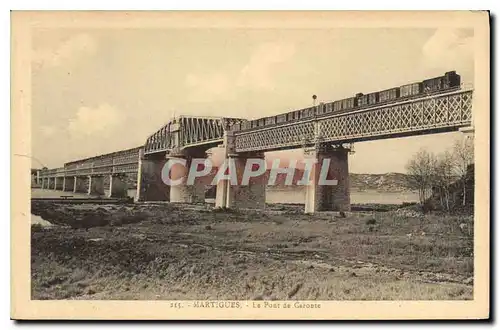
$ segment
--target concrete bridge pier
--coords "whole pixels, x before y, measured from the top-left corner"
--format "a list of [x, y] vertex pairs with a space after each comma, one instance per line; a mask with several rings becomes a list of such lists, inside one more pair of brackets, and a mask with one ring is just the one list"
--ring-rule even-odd
[[66, 175], [63, 179], [63, 185], [62, 190], [65, 191], [73, 191], [74, 187], [74, 182], [75, 178], [73, 177], [66, 177]]
[[165, 153], [161, 153], [150, 155], [144, 155], [144, 152], [141, 148], [139, 155], [139, 159], [137, 179], [137, 190], [135, 198], [135, 202], [142, 201], [170, 201], [170, 187], [163, 182], [162, 177], [162, 170], [166, 162]]
[[[206, 159], [206, 148], [192, 148], [179, 151], [173, 151], [167, 156], [167, 160], [169, 163], [170, 173], [169, 177], [172, 181], [170, 187], [170, 202], [177, 203], [205, 203], [205, 187], [210, 183], [206, 175], [194, 178], [193, 182], [188, 182], [188, 177], [191, 166], [196, 166], [196, 170], [200, 172], [204, 170], [204, 165], [201, 163], [192, 163], [193, 159]], [[167, 173], [163, 172], [165, 176]]]
[[328, 145], [321, 145], [305, 151], [306, 158], [310, 162], [314, 162], [311, 168], [306, 190], [305, 213], [314, 213], [318, 211], [351, 211], [350, 202], [349, 173], [348, 168], [348, 156], [349, 150], [341, 147], [336, 148]]
[[125, 180], [126, 176], [123, 174], [111, 174], [109, 178], [109, 184], [110, 184], [109, 188], [108, 197], [124, 198], [127, 197], [128, 189], [127, 183]]
[[88, 188], [86, 186], [86, 182], [85, 177], [79, 176], [75, 176], [74, 179], [74, 183], [73, 192], [75, 193], [82, 192], [86, 193], [88, 192]]
[[63, 188], [63, 177], [55, 177], [54, 180], [54, 190], [62, 190]]
[[88, 176], [89, 180], [89, 183], [87, 195], [97, 195], [101, 196], [104, 195], [104, 177], [102, 176], [94, 176], [90, 175]]

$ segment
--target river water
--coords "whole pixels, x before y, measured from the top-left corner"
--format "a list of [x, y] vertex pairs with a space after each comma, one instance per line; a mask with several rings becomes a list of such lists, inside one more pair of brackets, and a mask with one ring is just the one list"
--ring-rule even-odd
[[[350, 192], [351, 203], [356, 204], [376, 203], [379, 204], [400, 204], [404, 202], [418, 202], [418, 193], [412, 192], [395, 192], [359, 191]], [[296, 189], [298, 190], [286, 190], [266, 191], [266, 201], [269, 203], [304, 203], [305, 197], [305, 190]]]
[[[360, 191], [353, 191], [351, 194], [351, 203], [356, 204], [374, 203], [381, 204], [400, 204], [404, 202], [418, 202], [418, 193], [414, 192], [394, 192]], [[295, 189], [279, 190], [268, 190], [266, 193], [266, 201], [269, 203], [304, 203], [305, 199], [305, 190], [300, 188]], [[39, 198], [56, 198], [62, 196], [89, 197], [85, 194], [50, 190], [32, 189], [32, 197]], [[133, 198], [136, 193], [136, 189], [130, 189], [127, 194]], [[207, 199], [207, 202], [213, 202], [213, 199]]]

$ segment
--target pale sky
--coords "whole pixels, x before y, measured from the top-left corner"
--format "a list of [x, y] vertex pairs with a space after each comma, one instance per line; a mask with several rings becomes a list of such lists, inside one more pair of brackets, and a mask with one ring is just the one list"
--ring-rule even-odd
[[[321, 102], [354, 96], [358, 92], [372, 92], [441, 75], [455, 69], [465, 82], [473, 82], [473, 30], [435, 29], [194, 29], [85, 29], [37, 29], [32, 35], [32, 155], [47, 167], [58, 167], [69, 161], [138, 146], [145, 143], [146, 138], [171, 119], [174, 114], [219, 116], [253, 118], [286, 112], [311, 105], [311, 95], [316, 94]], [[455, 140], [462, 137], [461, 133], [446, 133], [436, 135], [355, 143], [355, 155], [350, 156], [350, 171], [357, 173], [403, 172], [409, 158], [422, 147], [437, 152], [450, 148]], [[40, 167], [39, 162], [33, 161], [33, 167]]]

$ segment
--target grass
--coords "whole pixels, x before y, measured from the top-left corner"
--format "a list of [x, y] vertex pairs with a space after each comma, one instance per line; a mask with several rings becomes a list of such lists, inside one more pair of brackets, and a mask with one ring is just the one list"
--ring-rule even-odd
[[[271, 299], [380, 300], [403, 299], [472, 299], [472, 286], [461, 283], [473, 275], [472, 237], [459, 228], [461, 223], [472, 225], [472, 218], [456, 216], [428, 215], [418, 218], [401, 217], [395, 212], [350, 214], [347, 218], [338, 218], [328, 213], [316, 215], [263, 213], [259, 212], [205, 212], [169, 206], [137, 207], [126, 212], [134, 221], [120, 225], [80, 229], [58, 227], [32, 232], [32, 299]], [[136, 224], [134, 214], [146, 219]], [[66, 216], [71, 216], [71, 211], [65, 208]]]

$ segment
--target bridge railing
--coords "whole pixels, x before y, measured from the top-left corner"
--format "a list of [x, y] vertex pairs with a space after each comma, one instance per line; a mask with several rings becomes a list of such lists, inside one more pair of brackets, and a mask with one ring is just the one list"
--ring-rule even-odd
[[138, 168], [139, 154], [142, 147], [139, 147], [130, 149], [87, 159], [64, 164], [64, 167], [53, 169], [48, 169], [40, 171], [40, 178], [46, 178], [72, 176], [104, 175], [113, 174], [118, 174], [137, 173]]

